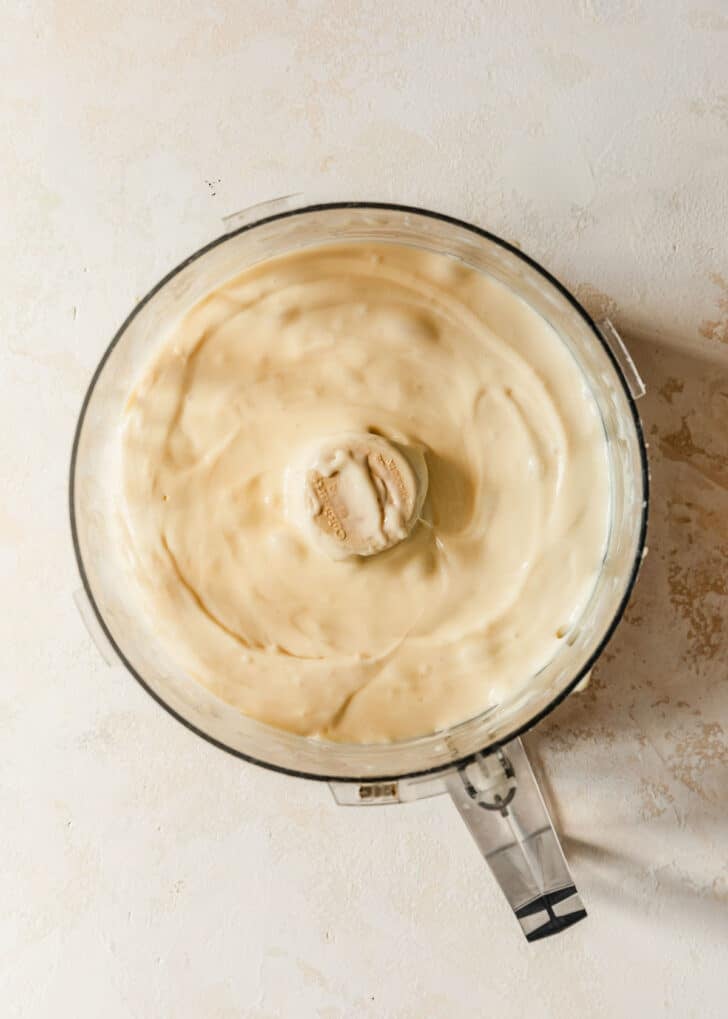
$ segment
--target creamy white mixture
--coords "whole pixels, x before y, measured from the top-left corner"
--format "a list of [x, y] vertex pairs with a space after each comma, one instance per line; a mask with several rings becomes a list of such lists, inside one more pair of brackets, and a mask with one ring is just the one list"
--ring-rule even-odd
[[145, 608], [178, 661], [201, 683], [249, 716], [290, 731], [339, 741], [370, 742], [402, 739], [448, 727], [518, 693], [553, 656], [581, 614], [600, 569], [608, 529], [609, 483], [604, 433], [595, 404], [574, 360], [550, 326], [507, 288], [456, 260], [403, 246], [359, 244], [312, 248], [253, 267], [208, 296], [184, 317], [130, 398], [124, 434], [124, 478], [130, 539]]

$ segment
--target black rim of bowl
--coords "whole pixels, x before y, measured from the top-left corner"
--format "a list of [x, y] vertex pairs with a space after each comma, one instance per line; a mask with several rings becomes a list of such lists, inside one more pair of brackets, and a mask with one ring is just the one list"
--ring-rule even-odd
[[[480, 755], [492, 753], [533, 728], [559, 705], [591, 670], [611, 638], [625, 611], [639, 572], [646, 541], [649, 497], [649, 466], [641, 419], [621, 366], [590, 315], [565, 286], [535, 260], [495, 234], [455, 217], [425, 209], [401, 204], [363, 201], [347, 201], [308, 205], [263, 217], [219, 236], [190, 255], [169, 272], [138, 302], [117, 331], [96, 367], [84, 397], [75, 430], [70, 462], [69, 491], [70, 526], [76, 560], [83, 586], [100, 628], [125, 667], [151, 697], [182, 725], [211, 744], [247, 762], [293, 777], [318, 781], [351, 783], [394, 782], [463, 767]], [[625, 395], [637, 436], [640, 456], [643, 494], [638, 546], [622, 599], [598, 646], [571, 680], [542, 710], [504, 737], [462, 757], [430, 767], [401, 773], [365, 775], [359, 777], [315, 774], [262, 760], [228, 745], [205, 732], [183, 717], [152, 689], [127, 659], [108, 627], [96, 602], [82, 559], [75, 512], [75, 476], [79, 443], [87, 408], [98, 380], [109, 357], [131, 322], [145, 305], [179, 272], [203, 255], [231, 238], [273, 221], [295, 216], [336, 209], [372, 209], [409, 213], [448, 223], [495, 243], [526, 263], [554, 286], [583, 319], [609, 358]]]

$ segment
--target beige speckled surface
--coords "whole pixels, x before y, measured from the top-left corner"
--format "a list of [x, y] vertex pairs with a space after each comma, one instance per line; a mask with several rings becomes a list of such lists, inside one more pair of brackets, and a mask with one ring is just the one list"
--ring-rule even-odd
[[[0, 996], [2, 1017], [245, 1019], [505, 1017], [723, 1017], [728, 949], [728, 644], [728, 188], [728, 10], [721, 0], [663, 3], [623, 0], [556, 0], [542, 5], [489, 2], [277, 2], [114, 4], [31, 2], [4, 9], [3, 205], [0, 373], [0, 540], [2, 681], [0, 685]], [[71, 601], [76, 579], [65, 514], [66, 462], [77, 410], [92, 368], [127, 309], [168, 267], [219, 231], [221, 217], [257, 201], [302, 188], [316, 196], [402, 200], [461, 215], [515, 240], [574, 288], [594, 311], [608, 310], [629, 340], [649, 391], [641, 406], [651, 447], [654, 495], [649, 555], [627, 617], [582, 696], [571, 698], [527, 740], [543, 767], [589, 919], [557, 939], [527, 947], [451, 806], [443, 799], [369, 812], [335, 808], [326, 789], [244, 766], [176, 726], [133, 682], [101, 661]]]

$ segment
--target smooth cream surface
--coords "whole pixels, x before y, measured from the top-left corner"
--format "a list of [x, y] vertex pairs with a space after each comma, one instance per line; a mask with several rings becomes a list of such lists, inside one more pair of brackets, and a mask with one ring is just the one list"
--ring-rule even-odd
[[[555, 653], [584, 608], [600, 569], [609, 521], [609, 478], [603, 429], [595, 404], [573, 358], [550, 326], [505, 286], [453, 259], [404, 246], [359, 244], [314, 247], [252, 267], [202, 300], [180, 322], [130, 397], [124, 431], [125, 508], [136, 573], [147, 612], [178, 662], [205, 686], [249, 716], [294, 732], [340, 741], [372, 742], [402, 739], [449, 727], [521, 691]], [[424, 454], [428, 479], [427, 497], [408, 536], [379, 554], [331, 558], [309, 540], [286, 501], [286, 479], [304, 451], [337, 436], [371, 431]]]

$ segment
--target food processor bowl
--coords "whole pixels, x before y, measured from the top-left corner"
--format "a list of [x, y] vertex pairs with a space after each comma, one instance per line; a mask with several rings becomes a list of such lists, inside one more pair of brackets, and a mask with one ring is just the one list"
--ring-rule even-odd
[[[644, 549], [647, 513], [648, 476], [645, 446], [634, 399], [641, 394], [631, 361], [610, 323], [598, 327], [572, 295], [536, 262], [499, 237], [457, 219], [417, 208], [379, 203], [349, 202], [263, 210], [185, 259], [142, 299], [117, 332], [94, 373], [82, 407], [73, 444], [70, 478], [70, 509], [72, 536], [85, 596], [84, 616], [110, 651], [160, 704], [196, 733], [240, 758], [297, 776], [332, 781], [338, 802], [392, 802], [444, 790], [452, 795], [484, 851], [493, 840], [478, 833], [469, 809], [497, 786], [494, 811], [502, 818], [515, 818], [513, 805], [501, 814], [504, 799], [516, 803], [513, 759], [524, 752], [515, 738], [539, 721], [584, 680], [618, 623], [634, 583]], [[245, 717], [183, 671], [140, 608], [131, 560], [126, 550], [121, 474], [121, 432], [126, 402], [137, 381], [180, 317], [207, 293], [255, 263], [308, 246], [337, 242], [370, 242], [406, 244], [459, 259], [509, 287], [549, 323], [573, 355], [594, 398], [604, 427], [610, 475], [610, 527], [601, 570], [588, 604], [551, 661], [507, 700], [445, 731], [394, 743], [359, 745], [328, 742], [279, 730]], [[503, 838], [523, 844], [531, 838], [530, 823], [516, 836], [509, 825]], [[537, 882], [538, 898], [550, 891], [529, 865], [529, 883]], [[545, 829], [564, 862], [541, 800]], [[530, 774], [524, 754], [521, 772]]]

